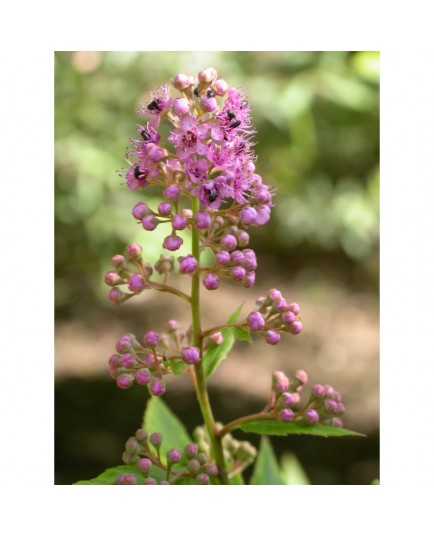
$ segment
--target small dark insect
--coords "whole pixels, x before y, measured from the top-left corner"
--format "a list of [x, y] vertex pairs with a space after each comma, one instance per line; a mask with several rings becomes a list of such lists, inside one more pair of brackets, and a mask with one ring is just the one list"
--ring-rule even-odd
[[140, 168], [139, 166], [136, 166], [134, 170], [134, 175], [135, 179], [139, 179], [141, 173]]
[[198, 85], [194, 90], [193, 92], [196, 97], [200, 96], [199, 95], [199, 93], [200, 89]]
[[150, 136], [147, 132], [146, 130], [142, 130], [141, 132], [140, 130], [140, 135], [141, 135], [144, 141], [148, 141], [150, 140]]
[[150, 110], [155, 110], [159, 111], [160, 109], [159, 103], [154, 98], [154, 100], [150, 102], [147, 106], [147, 109]]
[[238, 127], [239, 125], [240, 127], [241, 121], [236, 121], [232, 123], [229, 128], [233, 129]]
[[214, 190], [210, 192], [208, 198], [210, 202], [211, 202], [215, 201], [218, 196], [218, 192]]
[[228, 118], [232, 120], [233, 119], [236, 117], [234, 113], [230, 110], [228, 108], [227, 113]]
[[215, 97], [215, 95], [214, 90], [213, 92], [210, 88], [207, 92], [207, 97], [210, 98]]

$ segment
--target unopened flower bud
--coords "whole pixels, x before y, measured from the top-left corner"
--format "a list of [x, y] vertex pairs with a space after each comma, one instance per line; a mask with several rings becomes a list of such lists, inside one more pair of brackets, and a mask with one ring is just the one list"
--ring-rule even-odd
[[190, 83], [190, 79], [187, 75], [182, 73], [178, 73], [174, 78], [172, 82], [174, 87], [179, 90], [183, 90], [187, 88], [191, 85]]
[[211, 83], [213, 80], [213, 72], [208, 69], [204, 69], [198, 73], [198, 79], [200, 83], [206, 84]]
[[121, 357], [121, 361], [120, 362], [122, 367], [129, 369], [133, 368], [137, 361], [135, 356], [129, 353], [127, 353]]
[[135, 205], [134, 206], [132, 210], [132, 214], [134, 218], [140, 221], [147, 215], [149, 211], [149, 207], [144, 203], [140, 202]]
[[166, 274], [170, 272], [174, 269], [174, 258], [171, 256], [161, 254], [159, 259], [156, 263], [155, 266], [155, 270], [160, 274]]
[[218, 475], [218, 469], [216, 465], [212, 464], [207, 464], [204, 469], [205, 473], [209, 475], [210, 476], [214, 477]]
[[344, 413], [346, 409], [343, 403], [339, 402], [337, 405], [335, 413], [338, 414], [342, 414]]
[[284, 312], [287, 310], [288, 306], [288, 305], [286, 301], [284, 298], [282, 298], [274, 301], [274, 309], [279, 312]]
[[183, 360], [185, 363], [193, 365], [198, 363], [200, 360], [200, 352], [198, 348], [196, 347], [187, 347], [182, 350], [183, 358]]
[[155, 347], [158, 345], [159, 339], [159, 334], [154, 331], [149, 331], [145, 333], [144, 337], [144, 341], [145, 345], [151, 347]]
[[219, 331], [211, 335], [210, 334], [210, 338], [216, 345], [220, 345], [224, 342], [224, 338], [222, 332]]
[[294, 417], [294, 414], [292, 410], [287, 408], [285, 408], [281, 410], [278, 415], [280, 420], [287, 422], [292, 421]]
[[331, 425], [335, 427], [342, 428], [343, 426], [343, 422], [341, 419], [337, 417], [333, 417], [330, 422]]
[[225, 264], [230, 262], [231, 258], [230, 252], [223, 250], [216, 253], [216, 263], [219, 264]]
[[277, 289], [274, 288], [269, 290], [267, 295], [271, 300], [276, 301], [282, 299], [282, 295], [280, 291]]
[[296, 370], [295, 376], [296, 380], [302, 385], [305, 385], [308, 381], [308, 377], [307, 373], [303, 370], [298, 370], [297, 372]]
[[266, 333], [265, 338], [266, 342], [271, 345], [275, 345], [280, 341], [281, 337], [279, 333], [275, 330], [268, 330]]
[[255, 283], [256, 275], [255, 277], [255, 272], [251, 271], [252, 272], [247, 272], [243, 280], [243, 285], [245, 288], [249, 288], [253, 286]]
[[294, 313], [294, 315], [298, 315], [300, 312], [300, 308], [298, 304], [294, 302], [288, 305], [288, 309]]
[[104, 277], [104, 279], [105, 283], [109, 286], [113, 286], [121, 284], [125, 281], [120, 277], [118, 273], [114, 272], [107, 272]]
[[195, 257], [191, 255], [188, 255], [184, 257], [179, 257], [178, 260], [180, 266], [179, 271], [182, 274], [193, 274], [196, 270], [198, 266], [198, 263]]
[[203, 452], [201, 452], [197, 454], [196, 458], [197, 460], [200, 464], [202, 466], [208, 463], [208, 456]]
[[164, 195], [166, 199], [176, 202], [179, 201], [181, 194], [181, 190], [179, 186], [175, 185], [171, 185], [164, 189]]
[[142, 252], [142, 247], [138, 244], [134, 243], [128, 245], [125, 251], [125, 255], [127, 259], [135, 259], [141, 256]]
[[139, 385], [144, 385], [148, 384], [151, 380], [152, 379], [152, 375], [149, 370], [150, 369], [144, 368], [142, 368], [135, 372], [135, 379]]
[[166, 455], [167, 459], [167, 464], [170, 466], [174, 465], [174, 464], [178, 463], [181, 458], [181, 454], [179, 450], [177, 449], [172, 449], [168, 451]]
[[212, 87], [215, 93], [220, 96], [224, 96], [227, 92], [229, 87], [226, 81], [222, 79], [217, 79], [212, 85]]
[[190, 109], [190, 105], [189, 101], [185, 98], [178, 98], [174, 100], [173, 105], [173, 110], [176, 115], [181, 116], [186, 114], [189, 113]]
[[187, 467], [190, 472], [195, 475], [196, 474], [200, 471], [200, 463], [196, 459], [192, 459], [187, 462]]
[[337, 404], [334, 400], [330, 399], [326, 399], [324, 403], [324, 408], [326, 412], [332, 413], [336, 412], [337, 406]]
[[219, 280], [218, 276], [212, 273], [208, 273], [203, 279], [203, 284], [207, 290], [214, 290], [218, 288], [219, 284]]
[[118, 287], [113, 287], [109, 292], [108, 297], [110, 302], [115, 305], [120, 304], [128, 295], [120, 290]]
[[183, 230], [186, 228], [188, 221], [186, 217], [180, 214], [177, 214], [173, 216], [171, 224], [172, 224], [172, 228], [175, 230]]
[[139, 292], [145, 288], [145, 283], [142, 276], [139, 274], [134, 274], [129, 278], [128, 283], [128, 288], [133, 292]]
[[144, 230], [151, 231], [155, 230], [159, 223], [159, 221], [154, 215], [150, 214], [142, 218], [141, 222]]
[[152, 395], [156, 396], [160, 396], [164, 394], [166, 390], [165, 384], [164, 384], [162, 380], [158, 379], [156, 379], [151, 383], [149, 388]]
[[165, 480], [163, 480], [159, 482], [159, 485], [169, 485], [171, 484], [167, 481]]
[[182, 238], [176, 235], [177, 234], [173, 234], [166, 237], [163, 242], [163, 248], [168, 250], [170, 251], [174, 251], [178, 250], [181, 246], [183, 242]]
[[130, 374], [121, 374], [116, 378], [116, 382], [119, 388], [123, 389], [127, 389], [131, 387], [134, 381], [134, 377]]
[[238, 230], [240, 231], [237, 231], [236, 235], [238, 246], [243, 247], [247, 246], [249, 242], [250, 237], [248, 233], [247, 232], [243, 230]]
[[216, 100], [215, 97], [212, 97], [202, 96], [200, 100], [201, 102], [201, 106], [204, 111], [207, 112], [211, 113], [218, 109], [218, 105]]
[[288, 325], [293, 323], [296, 319], [296, 318], [293, 312], [289, 311], [286, 311], [282, 313], [281, 317], [283, 322]]
[[162, 444], [163, 440], [163, 434], [162, 434], [158, 432], [153, 432], [149, 437], [149, 441], [151, 444], [152, 445], [157, 448], [158, 447]]
[[172, 210], [172, 206], [170, 203], [166, 202], [163, 202], [159, 204], [157, 208], [158, 212], [161, 216], [168, 216], [170, 215]]
[[240, 216], [241, 222], [243, 225], [248, 226], [256, 223], [257, 213], [257, 211], [252, 207], [244, 207], [240, 212]]
[[261, 330], [263, 329], [265, 325], [265, 321], [261, 313], [257, 312], [253, 312], [248, 315], [247, 322], [250, 329], [255, 330]]
[[136, 465], [140, 472], [141, 472], [146, 475], [149, 474], [150, 471], [152, 467], [152, 463], [150, 459], [146, 458], [141, 458], [137, 463]]
[[235, 281], [239, 281], [243, 280], [246, 274], [246, 273], [245, 269], [241, 266], [236, 266], [232, 268], [231, 267], [230, 273], [232, 277]]
[[164, 330], [168, 332], [172, 332], [178, 329], [178, 324], [176, 320], [170, 320], [166, 322], [164, 326]]
[[141, 428], [137, 430], [135, 436], [136, 438], [139, 442], [143, 443], [147, 442], [149, 435], [146, 430], [145, 430]]
[[304, 418], [307, 424], [312, 425], [318, 423], [320, 419], [318, 414], [315, 410], [311, 409], [307, 409], [304, 413]]
[[129, 454], [129, 453], [125, 451], [122, 455], [122, 460], [126, 465], [133, 464], [137, 463], [139, 461], [140, 457], [139, 455], [135, 454]]
[[151, 477], [149, 477], [144, 479], [144, 485], [157, 485], [157, 483], [155, 479]]
[[311, 392], [312, 396], [316, 398], [323, 398], [325, 395], [325, 390], [323, 385], [319, 384], [314, 384], [311, 390]]
[[188, 460], [192, 459], [197, 455], [198, 451], [198, 447], [196, 444], [192, 443], [188, 444], [187, 444], [184, 450], [184, 453], [186, 457]]
[[280, 398], [279, 399], [279, 405], [284, 408], [287, 408], [292, 406], [296, 404], [299, 398], [299, 396], [297, 397], [292, 393], [287, 392], [283, 392]]
[[194, 220], [195, 226], [199, 229], [208, 229], [211, 225], [211, 217], [209, 213], [205, 211], [197, 211], [194, 216]]
[[236, 237], [230, 234], [226, 234], [221, 238], [220, 242], [221, 246], [225, 248], [226, 250], [231, 251], [235, 249], [237, 245], [237, 242]]
[[202, 473], [198, 475], [197, 474], [196, 480], [198, 484], [203, 485], [207, 485], [210, 483], [210, 479], [208, 475], [206, 473]]
[[117, 477], [117, 478], [115, 482], [116, 485], [132, 485], [136, 484], [136, 478], [134, 475], [128, 474], [122, 474]]
[[111, 356], [108, 361], [109, 366], [113, 368], [119, 367], [121, 363], [121, 356], [115, 354]]
[[292, 334], [297, 334], [301, 332], [303, 328], [303, 326], [301, 322], [299, 321], [294, 321], [290, 326], [290, 330]]
[[289, 389], [289, 382], [287, 379], [277, 380], [274, 386], [274, 390], [277, 394], [281, 394], [285, 392]]
[[127, 453], [131, 454], [135, 454], [141, 450], [141, 446], [140, 445], [135, 437], [130, 437], [127, 441], [125, 445], [125, 449]]

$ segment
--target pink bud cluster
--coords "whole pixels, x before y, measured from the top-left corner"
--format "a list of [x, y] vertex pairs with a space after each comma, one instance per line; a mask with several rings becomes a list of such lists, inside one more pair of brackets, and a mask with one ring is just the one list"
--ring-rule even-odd
[[111, 356], [108, 361], [110, 375], [121, 389], [130, 388], [134, 382], [147, 386], [151, 395], [160, 396], [165, 393], [166, 387], [163, 376], [170, 373], [175, 373], [189, 365], [194, 365], [200, 362], [200, 349], [191, 345], [187, 334], [180, 332], [176, 320], [169, 320], [161, 334], [154, 331], [149, 331], [144, 334], [143, 343], [139, 342], [133, 334], [127, 333], [116, 342], [116, 353]]
[[308, 380], [307, 373], [303, 370], [298, 370], [294, 375], [294, 379], [289, 379], [283, 372], [279, 371], [272, 372], [272, 386], [269, 405], [271, 412], [284, 422], [302, 422], [309, 425], [319, 424], [317, 423], [328, 424], [337, 427], [342, 427], [344, 422], [337, 416], [345, 413], [345, 408], [341, 401], [342, 399], [341, 395], [330, 386], [326, 385], [315, 384], [312, 388], [308, 401], [303, 407], [299, 406], [301, 393]]
[[273, 345], [277, 344], [281, 338], [280, 332], [288, 332], [293, 334], [297, 334], [301, 332], [303, 327], [301, 322], [300, 307], [296, 302], [288, 303], [283, 297], [280, 291], [276, 289], [271, 289], [266, 297], [264, 296], [259, 297], [256, 302], [256, 310], [250, 313], [247, 318], [247, 326], [252, 330], [262, 335], [267, 343]]
[[[139, 480], [132, 474], [122, 474], [117, 477], [116, 484], [142, 484], [147, 485], [166, 484], [173, 484], [181, 478], [186, 479], [194, 479], [196, 484], [210, 484], [210, 478], [218, 476], [218, 470], [205, 453], [200, 452], [196, 444], [190, 443], [185, 446], [182, 452], [176, 448], [169, 449], [166, 454], [166, 461], [164, 462], [160, 454], [161, 446], [165, 437], [160, 433], [156, 432], [149, 434], [145, 429], [138, 429], [135, 435], [129, 438], [126, 443], [122, 459], [125, 464], [136, 464], [137, 469], [144, 477], [143, 481]], [[166, 473], [168, 479], [158, 481], [152, 475], [158, 474], [153, 468], [163, 469]]]

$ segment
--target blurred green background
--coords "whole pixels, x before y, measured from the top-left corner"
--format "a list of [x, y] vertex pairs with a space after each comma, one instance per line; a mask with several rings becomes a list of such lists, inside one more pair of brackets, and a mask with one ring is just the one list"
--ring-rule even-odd
[[[94, 476], [101, 468], [119, 463], [123, 443], [139, 424], [145, 396], [142, 391], [117, 392], [113, 382], [106, 377], [105, 364], [116, 339], [126, 331], [157, 329], [151, 322], [166, 319], [171, 302], [144, 296], [145, 313], [140, 313], [140, 302], [117, 309], [108, 305], [102, 277], [109, 268], [110, 257], [132, 242], [144, 243], [145, 233], [129, 215], [134, 202], [157, 195], [155, 189], [135, 194], [126, 189], [116, 171], [125, 166], [124, 154], [140, 117], [135, 114], [139, 102], [145, 101], [149, 91], [181, 72], [195, 75], [202, 68], [213, 66], [230, 85], [246, 87], [253, 112], [259, 175], [276, 189], [275, 206], [270, 223], [251, 232], [251, 244], [259, 258], [256, 287], [246, 295], [253, 298], [269, 287], [286, 288], [308, 314], [305, 333], [287, 345], [303, 357], [299, 364], [296, 357], [289, 364], [284, 349], [264, 348], [250, 352], [251, 366], [246, 365], [246, 350], [236, 345], [234, 363], [213, 387], [217, 405], [222, 405], [220, 419], [236, 418], [244, 406], [255, 406], [264, 396], [262, 383], [231, 381], [239, 373], [250, 379], [254, 362], [266, 375], [279, 366], [315, 371], [314, 382], [329, 382], [349, 397], [349, 424], [370, 435], [365, 443], [352, 439], [329, 442], [327, 448], [338, 457], [319, 460], [314, 442], [325, 451], [321, 440], [309, 438], [275, 444], [279, 451], [292, 450], [299, 455], [313, 483], [367, 483], [378, 475], [378, 282], [379, 260], [379, 52], [59, 52], [55, 54], [55, 120], [56, 404], [56, 483], [67, 483]], [[194, 411], [194, 393], [183, 382], [170, 384], [172, 398], [182, 414], [194, 416], [198, 425], [199, 417]], [[229, 316], [228, 299], [239, 291], [228, 285], [208, 300], [219, 318]], [[155, 261], [160, 252], [161, 234], [146, 233], [146, 257]], [[243, 399], [237, 408], [225, 407], [226, 390], [234, 389]], [[339, 462], [338, 448], [346, 449], [344, 468]], [[101, 456], [99, 442], [106, 446], [106, 453]], [[172, 316], [185, 314], [174, 307]], [[128, 404], [129, 397], [134, 397], [135, 407]], [[239, 301], [246, 299], [241, 290]]]

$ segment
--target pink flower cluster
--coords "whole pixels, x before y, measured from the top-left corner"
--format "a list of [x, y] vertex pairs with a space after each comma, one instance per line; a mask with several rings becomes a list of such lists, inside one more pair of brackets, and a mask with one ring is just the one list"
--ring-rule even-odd
[[[132, 474], [127, 473], [119, 475], [115, 483], [119, 485], [154, 485], [158, 484], [163, 485], [173, 484], [180, 479], [193, 479], [197, 485], [210, 485], [210, 479], [218, 475], [218, 470], [215, 464], [209, 462], [209, 457], [204, 452], [200, 452], [196, 443], [188, 443], [181, 451], [175, 448], [168, 450], [165, 456], [166, 462], [161, 455], [161, 446], [164, 440], [163, 434], [156, 432], [149, 434], [145, 429], [138, 429], [135, 435], [127, 440], [122, 458], [125, 464], [135, 464], [139, 472], [143, 476], [139, 478]], [[159, 468], [158, 475], [163, 469], [167, 479], [158, 481], [152, 476], [154, 468]], [[183, 466], [179, 465], [181, 461]], [[177, 469], [173, 467], [178, 465]]]
[[272, 388], [270, 397], [269, 408], [279, 419], [285, 422], [291, 422], [291, 421], [313, 425], [319, 423], [328, 424], [337, 427], [343, 427], [343, 422], [338, 416], [345, 412], [345, 407], [342, 403], [342, 396], [330, 386], [317, 384], [313, 386], [308, 400], [304, 407], [299, 408], [300, 400], [300, 395], [308, 380], [307, 372], [300, 370], [294, 374], [294, 379], [290, 380], [283, 372], [279, 371], [272, 372]]
[[256, 310], [250, 313], [247, 318], [247, 326], [252, 330], [264, 336], [265, 340], [268, 344], [275, 345], [280, 341], [281, 337], [280, 332], [289, 332], [293, 334], [297, 334], [301, 332], [303, 328], [301, 321], [300, 308], [296, 302], [288, 303], [283, 297], [280, 291], [276, 289], [271, 289], [266, 296], [259, 297], [256, 302]]
[[[177, 74], [172, 81], [174, 88], [181, 92], [179, 97], [171, 97], [169, 85], [160, 86], [137, 113], [152, 116], [147, 123], [138, 127], [139, 139], [132, 140], [132, 148], [127, 154], [128, 169], [124, 174], [128, 188], [132, 190], [141, 190], [150, 184], [162, 187], [165, 199], [154, 211], [144, 202], [137, 203], [132, 209], [133, 217], [148, 231], [153, 231], [158, 225], [169, 224], [170, 228], [162, 247], [169, 251], [177, 251], [183, 243], [180, 231], [197, 229], [201, 236], [202, 249], [210, 247], [216, 258], [212, 267], [199, 266], [198, 259], [183, 260], [180, 264], [180, 274], [191, 274], [198, 270], [203, 271], [203, 284], [209, 291], [218, 288], [221, 278], [229, 279], [247, 287], [253, 286], [255, 278], [256, 259], [252, 250], [236, 250], [247, 246], [249, 238], [246, 228], [265, 224], [269, 220], [272, 201], [272, 192], [255, 170], [250, 107], [243, 91], [239, 88], [231, 87], [223, 80], [218, 78], [215, 69], [209, 68], [199, 72], [197, 79], [184, 74]], [[163, 121], [169, 122], [170, 132], [165, 140], [158, 131]], [[200, 210], [193, 214], [188, 200], [199, 198]]]
[[118, 387], [125, 389], [130, 388], [135, 380], [138, 384], [148, 386], [150, 394], [154, 396], [160, 396], [165, 393], [166, 388], [163, 376], [169, 373], [178, 373], [183, 371], [187, 365], [196, 365], [200, 360], [200, 353], [198, 348], [191, 345], [187, 334], [180, 332], [176, 320], [170, 320], [166, 324], [162, 334], [151, 331], [146, 332], [143, 338], [143, 344], [139, 342], [133, 334], [127, 333], [116, 342], [116, 353], [111, 356], [108, 361], [110, 376], [116, 380]]

